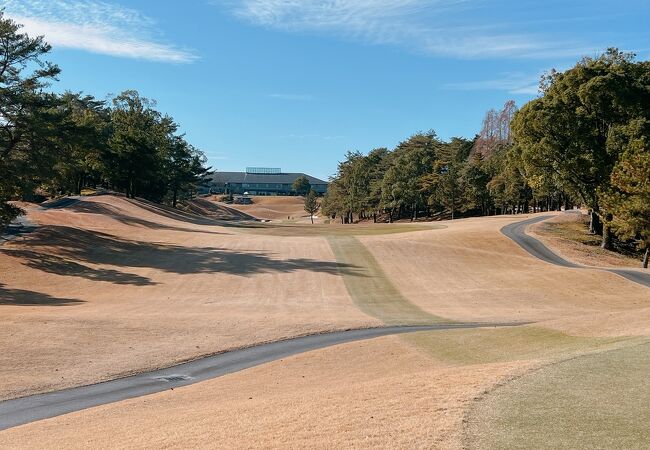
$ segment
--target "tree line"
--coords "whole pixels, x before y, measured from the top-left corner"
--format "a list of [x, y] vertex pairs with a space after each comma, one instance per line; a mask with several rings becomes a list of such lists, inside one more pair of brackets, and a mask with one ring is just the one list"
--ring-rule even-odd
[[645, 252], [644, 265], [647, 266], [650, 246], [650, 61], [635, 61], [635, 55], [610, 49], [599, 57], [585, 58], [565, 72], [551, 71], [541, 78], [539, 96], [518, 110], [512, 100], [500, 111], [488, 111], [480, 134], [472, 139], [459, 138], [443, 141], [432, 131], [413, 135], [393, 149], [377, 148], [366, 154], [356, 151], [347, 153], [334, 175], [322, 205], [323, 213], [344, 223], [367, 219], [387, 221], [424, 216], [431, 218], [456, 218], [462, 216], [536, 212], [582, 205], [591, 211], [590, 231], [602, 236], [602, 248], [611, 249], [614, 237], [636, 243]]
[[192, 194], [208, 172], [205, 155], [187, 142], [173, 118], [156, 110], [155, 102], [142, 97], [134, 90], [124, 91], [109, 102], [79, 93], [56, 94], [46, 91], [61, 73], [58, 66], [44, 59], [51, 49], [42, 37], [31, 37], [21, 31], [21, 27], [0, 12], [0, 225], [7, 223], [20, 213], [20, 209], [11, 204], [10, 200], [30, 200], [50, 196], [80, 194], [83, 188], [103, 186], [121, 192], [132, 198], [139, 197], [176, 206], [178, 201]]

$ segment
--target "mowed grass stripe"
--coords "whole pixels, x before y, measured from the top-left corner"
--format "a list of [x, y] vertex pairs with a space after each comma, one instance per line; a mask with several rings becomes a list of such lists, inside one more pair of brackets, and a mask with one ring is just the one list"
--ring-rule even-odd
[[364, 313], [381, 320], [388, 325], [424, 324], [444, 322], [450, 322], [439, 317], [428, 313], [406, 299], [391, 282], [376, 260], [366, 247], [356, 238], [352, 236], [328, 236], [327, 239], [338, 262], [345, 265], [355, 267], [354, 273], [340, 272], [351, 297], [355, 303]]
[[402, 338], [413, 344], [438, 360], [460, 365], [487, 364], [522, 360], [561, 359], [618, 344], [623, 338], [605, 338], [572, 336], [562, 332], [535, 326], [521, 326], [509, 328], [486, 328], [463, 330], [447, 330], [432, 332], [425, 331], [407, 335]]
[[325, 224], [300, 224], [274, 223], [270, 224], [245, 222], [247, 223], [231, 223], [226, 225], [243, 233], [284, 237], [338, 236], [371, 236], [397, 234], [413, 232], [433, 230], [446, 228], [446, 226], [437, 224], [362, 224], [351, 226], [344, 226]]
[[574, 449], [608, 448], [647, 449], [650, 441], [650, 384], [647, 377], [650, 372], [650, 343], [632, 344], [624, 348], [586, 355], [550, 366], [498, 388], [476, 407], [470, 418], [467, 440], [468, 448], [487, 449], [521, 448], [532, 449], [561, 448]]

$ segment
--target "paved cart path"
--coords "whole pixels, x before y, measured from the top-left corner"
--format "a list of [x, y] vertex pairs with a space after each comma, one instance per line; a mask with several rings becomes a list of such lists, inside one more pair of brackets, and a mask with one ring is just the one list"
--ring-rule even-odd
[[[514, 241], [530, 254], [546, 262], [556, 265], [569, 268], [592, 269], [596, 268], [579, 265], [569, 261], [559, 256], [537, 239], [527, 234], [526, 233], [526, 228], [531, 225], [538, 223], [553, 217], [552, 215], [544, 215], [505, 226], [501, 230], [502, 233]], [[630, 269], [601, 269], [621, 276], [631, 281], [650, 288], [650, 273], [646, 273]]]
[[40, 394], [0, 402], [0, 431], [17, 426], [101, 405], [155, 393], [200, 382], [301, 353], [350, 342], [391, 335], [423, 331], [521, 325], [516, 323], [498, 324], [456, 323], [417, 326], [396, 326], [333, 332], [301, 337], [264, 344], [214, 355], [168, 368], [87, 386]]

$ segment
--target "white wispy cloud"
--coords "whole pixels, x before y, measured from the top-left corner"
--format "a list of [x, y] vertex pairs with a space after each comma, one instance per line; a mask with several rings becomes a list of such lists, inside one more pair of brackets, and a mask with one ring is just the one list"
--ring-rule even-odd
[[0, 7], [5, 9], [5, 14], [24, 26], [24, 31], [31, 35], [43, 35], [48, 43], [56, 47], [82, 50], [107, 55], [153, 61], [177, 63], [187, 63], [196, 59], [195, 55], [191, 52], [161, 41], [154, 21], [138, 11], [115, 4], [96, 0], [0, 0]]
[[299, 94], [278, 93], [274, 93], [269, 95], [266, 97], [273, 99], [291, 101], [313, 101], [314, 99], [313, 95]]
[[443, 89], [466, 91], [478, 91], [491, 90], [504, 91], [513, 94], [519, 94], [534, 95], [538, 93], [539, 89], [539, 76], [537, 77], [519, 73], [505, 73], [499, 78], [485, 80], [469, 81], [465, 82], [449, 83], [442, 85]]
[[228, 160], [231, 158], [230, 157], [223, 153], [213, 153], [207, 152], [205, 153], [204, 153], [207, 158], [211, 160]]
[[575, 42], [559, 41], [548, 37], [525, 33], [508, 32], [507, 27], [484, 24], [465, 25], [462, 12], [486, 6], [485, 0], [255, 0], [213, 0], [212, 3], [226, 8], [234, 15], [256, 25], [289, 32], [306, 32], [325, 33], [372, 44], [387, 44], [403, 46], [420, 53], [467, 58], [504, 57], [530, 58], [568, 56], [575, 56], [593, 50]]
[[339, 135], [332, 135], [310, 134], [288, 134], [286, 135], [276, 136], [280, 139], [289, 139], [304, 140], [308, 139], [311, 140], [315, 139], [330, 140], [338, 140], [345, 139], [347, 136]]

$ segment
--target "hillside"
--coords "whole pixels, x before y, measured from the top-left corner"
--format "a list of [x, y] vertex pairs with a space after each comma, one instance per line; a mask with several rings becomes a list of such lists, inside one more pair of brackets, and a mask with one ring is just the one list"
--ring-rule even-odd
[[[235, 348], [307, 334], [391, 324], [481, 322], [487, 327], [473, 330], [430, 331], [345, 344], [284, 358], [255, 368], [173, 390], [93, 408], [0, 432], [2, 448], [91, 446], [96, 447], [188, 447], [214, 439], [226, 446], [337, 447], [360, 441], [374, 447], [411, 447], [424, 441], [441, 448], [462, 448], [489, 440], [496, 449], [510, 436], [500, 428], [506, 419], [533, 428], [537, 422], [526, 418], [526, 411], [544, 411], [544, 417], [553, 418], [554, 398], [544, 397], [544, 376], [557, 378], [556, 397], [584, 394], [589, 401], [590, 389], [576, 390], [574, 381], [596, 371], [634, 384], [608, 384], [615, 394], [600, 395], [608, 402], [591, 404], [597, 415], [614, 414], [614, 420], [645, 412], [642, 406], [616, 407], [615, 399], [632, 389], [646, 395], [645, 361], [634, 348], [650, 340], [650, 297], [648, 289], [614, 274], [592, 269], [568, 269], [537, 260], [500, 232], [503, 226], [531, 217], [526, 215], [468, 219], [432, 224], [371, 224], [339, 226], [224, 220], [222, 207], [198, 202], [194, 210], [203, 217], [146, 202], [108, 196], [72, 198], [43, 206], [28, 205], [28, 219], [37, 225], [36, 230], [0, 247], [0, 350], [4, 357], [0, 397], [8, 398], [87, 384], [162, 367]], [[261, 202], [276, 212], [287, 206], [286, 199]], [[504, 328], [495, 327], [503, 323], [527, 325]], [[512, 389], [496, 389], [520, 379]], [[599, 428], [597, 421], [581, 425]]]
[[309, 222], [309, 216], [304, 210], [304, 198], [295, 196], [253, 196], [253, 204], [249, 205], [227, 205], [228, 207], [263, 220]]

